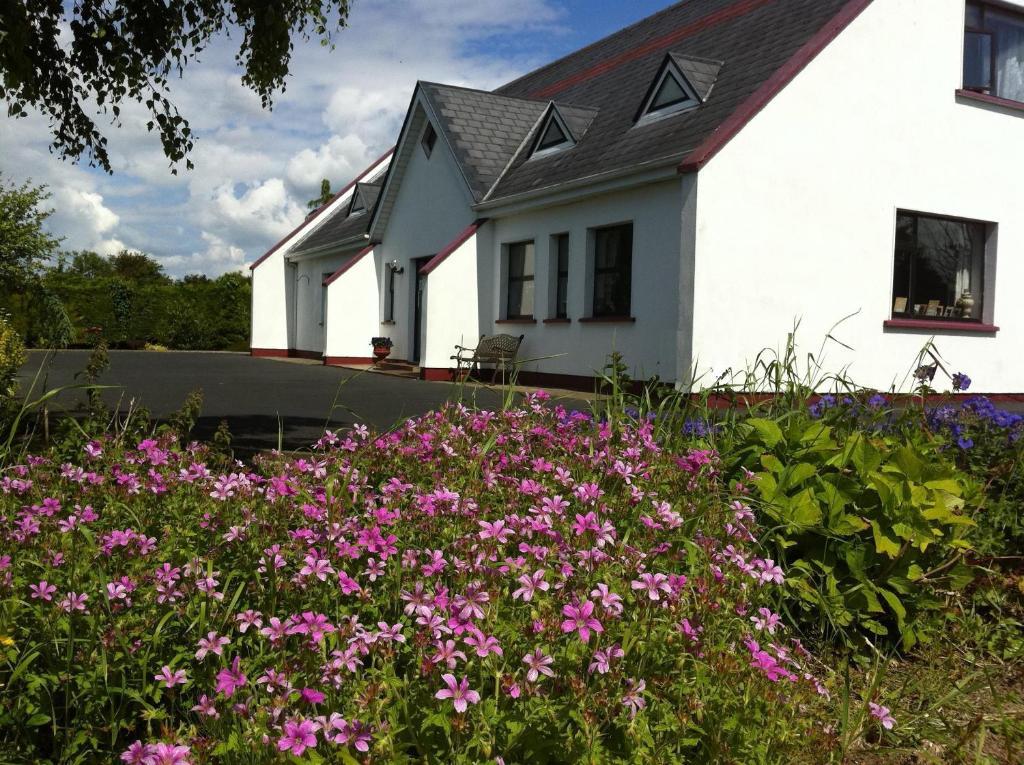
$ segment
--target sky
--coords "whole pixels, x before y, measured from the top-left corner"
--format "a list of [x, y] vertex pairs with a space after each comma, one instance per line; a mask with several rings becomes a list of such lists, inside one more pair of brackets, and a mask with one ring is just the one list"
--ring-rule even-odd
[[113, 174], [61, 160], [50, 152], [46, 119], [36, 115], [20, 119], [0, 117], [0, 171], [7, 181], [45, 183], [52, 194], [49, 230], [62, 238], [64, 250], [90, 249], [108, 255], [126, 247], [155, 256], [173, 277], [197, 272], [212, 276], [245, 269], [305, 217], [307, 201], [319, 195], [320, 180], [327, 177], [338, 190], [394, 143], [417, 79], [491, 89], [672, 4], [671, 0], [353, 0], [348, 27], [333, 35], [334, 50], [312, 42], [296, 47], [285, 91], [276, 95], [272, 112], [261, 109], [258, 97], [241, 84], [241, 71], [233, 61], [238, 39], [218, 38], [172, 87], [170, 97], [190, 123], [197, 139], [191, 156], [196, 168], [172, 174], [156, 135], [146, 132], [147, 113], [141, 105], [124, 106], [120, 128], [98, 123], [109, 140]]

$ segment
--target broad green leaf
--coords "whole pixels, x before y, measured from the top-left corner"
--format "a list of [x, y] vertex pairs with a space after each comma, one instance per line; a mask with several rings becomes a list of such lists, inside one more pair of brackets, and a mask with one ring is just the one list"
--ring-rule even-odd
[[895, 593], [883, 588], [878, 588], [878, 592], [886, 602], [892, 610], [896, 617], [898, 625], [902, 631], [906, 616], [906, 609]]
[[880, 554], [884, 554], [891, 558], [895, 558], [899, 554], [900, 548], [900, 544], [885, 534], [877, 521], [873, 520], [870, 523], [872, 528], [876, 551]]
[[773, 448], [784, 438], [781, 428], [773, 421], [760, 418], [752, 418], [745, 423], [753, 428], [762, 443], [769, 448]]

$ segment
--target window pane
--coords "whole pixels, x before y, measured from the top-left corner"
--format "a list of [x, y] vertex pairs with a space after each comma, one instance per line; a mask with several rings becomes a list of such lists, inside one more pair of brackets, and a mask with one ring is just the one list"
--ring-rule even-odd
[[986, 13], [985, 23], [986, 31], [993, 33], [993, 44], [996, 58], [995, 87], [995, 96], [1024, 102], [1024, 16], [1018, 16], [993, 9], [989, 9]]
[[508, 266], [508, 273], [509, 279], [519, 278], [523, 277], [525, 261], [525, 247], [521, 244], [509, 245]]
[[672, 74], [668, 74], [662, 83], [651, 104], [650, 111], [655, 111], [681, 102], [687, 100], [688, 96], [680, 84]]
[[[893, 314], [931, 318], [966, 318], [981, 319], [982, 301], [985, 224], [902, 214], [898, 221], [894, 268]], [[975, 301], [973, 307], [966, 315], [958, 305], [965, 292], [970, 292]]]
[[969, 89], [990, 90], [992, 86], [992, 37], [987, 33], [966, 32], [965, 37], [964, 70], [964, 87]]
[[566, 142], [568, 139], [554, 118], [551, 118], [538, 146], [538, 150], [542, 150], [554, 147]]
[[522, 275], [533, 278], [535, 272], [534, 267], [534, 259], [535, 248], [533, 242], [529, 242], [522, 245], [523, 251], [523, 264]]
[[521, 282], [520, 289], [521, 298], [520, 301], [520, 309], [517, 315], [522, 316], [533, 316], [534, 306], [534, 280]]
[[569, 239], [568, 234], [558, 235], [556, 242], [557, 253], [556, 258], [556, 280], [555, 313], [557, 318], [568, 318], [567, 304], [568, 280], [569, 265], [568, 260], [569, 254], [568, 249]]
[[595, 230], [595, 254], [593, 314], [597, 316], [628, 316], [630, 311], [632, 237], [632, 224]]

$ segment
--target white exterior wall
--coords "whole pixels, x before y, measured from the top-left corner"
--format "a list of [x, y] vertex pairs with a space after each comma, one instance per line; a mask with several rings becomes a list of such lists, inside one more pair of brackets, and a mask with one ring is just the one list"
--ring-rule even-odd
[[455, 352], [454, 346], [475, 347], [479, 337], [478, 304], [476, 299], [478, 240], [482, 233], [478, 231], [459, 246], [439, 265], [428, 276], [424, 303], [425, 307], [425, 340], [421, 366], [431, 368], [449, 368], [455, 364], [450, 358]]
[[949, 332], [934, 335], [937, 347], [953, 371], [967, 372], [983, 392], [1024, 391], [1024, 367], [1017, 356], [1024, 345], [1024, 305], [1018, 294], [1024, 287], [1024, 117], [1019, 113], [958, 101], [953, 93], [961, 85], [965, 0], [876, 0], [699, 172], [692, 355], [680, 367], [695, 363], [702, 382], [711, 382], [727, 368], [742, 369], [763, 347], [782, 348], [795, 319], [802, 319], [798, 337], [802, 353], [816, 352], [830, 327], [847, 314], [859, 312], [834, 332], [853, 352], [828, 344], [825, 366], [833, 373], [848, 365], [851, 379], [882, 390], [902, 383], [932, 331], [883, 330], [883, 321], [891, 316], [896, 209], [990, 221], [999, 224], [995, 289], [986, 289], [985, 302], [994, 301], [994, 323], [1001, 328], [996, 336]]
[[[469, 192], [454, 160], [439, 131], [437, 143], [428, 159], [419, 143], [422, 121], [422, 117], [415, 122], [410, 138], [414, 143], [381, 243], [375, 250], [380, 297], [378, 315], [382, 320], [385, 315], [386, 281], [385, 266], [395, 260], [404, 271], [395, 277], [394, 324], [381, 324], [379, 334], [393, 339], [392, 358], [411, 360], [412, 354], [415, 268], [411, 260], [437, 254], [474, 220]], [[476, 294], [472, 289], [457, 296], [459, 300], [472, 301], [475, 307]]]
[[327, 287], [327, 316], [325, 357], [367, 358], [371, 356], [370, 339], [378, 334], [380, 327], [378, 313], [378, 284], [376, 263], [373, 251], [365, 255]]
[[[250, 347], [260, 349], [295, 349], [323, 351], [323, 329], [320, 325], [320, 295], [319, 288], [323, 277], [313, 283], [317, 272], [333, 272], [345, 258], [337, 255], [292, 263], [288, 262], [289, 251], [305, 236], [327, 220], [334, 212], [348, 204], [355, 187], [353, 182], [352, 188], [331, 203], [310, 226], [301, 226], [288, 237], [279, 248], [252, 269], [252, 307]], [[386, 169], [392, 157], [388, 154], [380, 158], [362, 173], [357, 180], [374, 177]]]
[[[611, 351], [619, 351], [636, 380], [658, 374], [664, 382], [676, 380], [676, 331], [678, 320], [683, 182], [677, 178], [626, 191], [610, 193], [574, 203], [548, 207], [493, 221], [493, 239], [481, 253], [481, 332], [525, 335], [519, 354], [526, 371], [587, 376], [601, 373]], [[592, 286], [592, 256], [589, 229], [632, 221], [633, 229], [631, 313], [636, 323], [582, 323]], [[494, 323], [506, 315], [506, 245], [533, 239], [535, 246], [535, 324]], [[542, 323], [556, 314], [552, 286], [555, 253], [550, 248], [553, 235], [568, 232], [569, 240], [568, 324]]]

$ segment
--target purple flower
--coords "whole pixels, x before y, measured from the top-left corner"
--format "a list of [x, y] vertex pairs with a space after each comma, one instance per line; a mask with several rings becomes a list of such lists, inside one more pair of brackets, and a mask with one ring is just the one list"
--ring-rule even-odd
[[524, 602], [529, 602], [537, 591], [548, 591], [550, 587], [549, 583], [544, 580], [546, 571], [542, 569], [535, 571], [532, 575], [523, 573], [516, 581], [522, 586], [513, 592], [513, 599], [517, 599], [521, 598]]
[[297, 756], [301, 756], [307, 748], [315, 748], [317, 744], [316, 733], [319, 727], [313, 721], [305, 720], [298, 721], [289, 720], [284, 723], [283, 734], [277, 743], [278, 749], [283, 752], [287, 751]]
[[50, 602], [53, 598], [53, 593], [55, 593], [57, 588], [55, 586], [51, 585], [45, 580], [41, 580], [37, 585], [29, 585], [32, 599], [41, 599]]
[[952, 385], [954, 391], [967, 391], [972, 383], [971, 379], [964, 373], [959, 372], [952, 375]]
[[168, 665], [164, 665], [160, 672], [154, 676], [154, 679], [163, 683], [166, 688], [172, 688], [177, 685], [183, 685], [187, 683], [187, 678], [185, 670], [172, 671]]
[[872, 716], [878, 719], [881, 724], [885, 729], [890, 730], [893, 728], [896, 722], [892, 716], [888, 707], [877, 704], [873, 702], [869, 702], [869, 709]]
[[226, 668], [222, 669], [216, 676], [216, 683], [215, 690], [219, 693], [223, 693], [226, 697], [230, 697], [234, 694], [236, 690], [247, 684], [247, 676], [240, 671], [240, 659], [236, 656], [233, 661], [230, 669]]
[[443, 674], [442, 679], [447, 687], [436, 692], [435, 699], [452, 699], [456, 712], [461, 714], [467, 711], [468, 704], [477, 704], [480, 700], [480, 694], [474, 690], [469, 689], [469, 680], [464, 676], [460, 682], [456, 682], [454, 675], [450, 674]]
[[631, 585], [632, 590], [641, 590], [645, 591], [651, 601], [660, 601], [660, 592], [671, 593], [671, 587], [668, 582], [668, 577], [660, 573], [645, 573], [640, 575], [639, 580], [632, 580]]
[[522, 660], [529, 668], [526, 679], [530, 682], [536, 682], [541, 674], [545, 675], [549, 677], [554, 677], [554, 673], [549, 667], [554, 661], [552, 657], [545, 654], [540, 648], [536, 648], [533, 653], [525, 655]]
[[646, 707], [646, 702], [642, 695], [646, 687], [646, 681], [642, 680], [627, 679], [627, 689], [621, 700], [622, 704], [627, 707], [631, 718], [634, 718], [638, 712]]
[[188, 746], [178, 745], [163, 743], [159, 743], [149, 746], [149, 752], [144, 765], [191, 765], [191, 760], [189, 759], [190, 749]]
[[561, 625], [562, 632], [567, 633], [577, 631], [582, 642], [589, 642], [591, 631], [598, 633], [603, 632], [603, 627], [599, 621], [593, 617], [594, 603], [588, 600], [577, 606], [570, 604], [563, 606], [562, 613], [566, 618]]
[[229, 644], [231, 640], [226, 637], [220, 636], [214, 631], [209, 631], [207, 638], [201, 638], [198, 643], [199, 648], [195, 653], [195, 659], [202, 661], [208, 654], [212, 653], [218, 656], [223, 656], [223, 647]]

